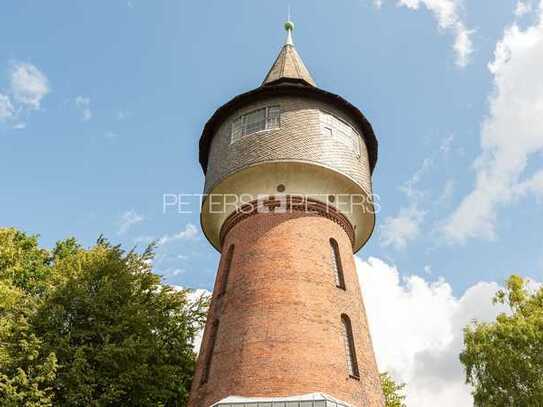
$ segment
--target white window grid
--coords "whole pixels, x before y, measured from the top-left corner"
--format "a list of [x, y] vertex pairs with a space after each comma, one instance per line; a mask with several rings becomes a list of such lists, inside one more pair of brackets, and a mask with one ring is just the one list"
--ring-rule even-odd
[[280, 128], [280, 106], [268, 106], [266, 107], [260, 108], [247, 113], [233, 120], [231, 126], [231, 144], [237, 142], [243, 137], [263, 131]]
[[360, 137], [357, 131], [352, 128], [349, 124], [329, 112], [321, 111], [321, 128], [323, 136], [327, 137], [332, 136], [333, 139], [352, 149], [354, 152], [357, 158], [359, 158], [361, 153], [360, 148]]

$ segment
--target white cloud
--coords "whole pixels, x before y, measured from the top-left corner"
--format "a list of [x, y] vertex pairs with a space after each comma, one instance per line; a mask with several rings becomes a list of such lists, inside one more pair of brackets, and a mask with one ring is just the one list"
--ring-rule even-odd
[[38, 68], [31, 64], [16, 61], [11, 63], [9, 71], [9, 88], [0, 93], [0, 123], [6, 123], [14, 129], [21, 129], [26, 127], [26, 122], [20, 117], [26, 117], [26, 113], [33, 110], [38, 110], [43, 97], [50, 91], [48, 81], [46, 77]]
[[383, 247], [391, 246], [398, 250], [405, 248], [408, 243], [418, 237], [420, 233], [420, 226], [424, 218], [425, 213], [413, 205], [407, 208], [401, 208], [397, 216], [385, 218], [381, 227], [380, 228], [380, 242]]
[[541, 66], [543, 66], [543, 0], [540, 5], [538, 22], [523, 31], [516, 23], [505, 30], [503, 37], [496, 46], [494, 61], [489, 64], [489, 69], [494, 77], [494, 91], [490, 99], [490, 112], [482, 124], [481, 135], [481, 152], [474, 165], [476, 176], [475, 186], [446, 221], [443, 226], [444, 235], [451, 241], [461, 243], [471, 238], [493, 239], [496, 235], [497, 212], [500, 208], [508, 205], [528, 191], [542, 191], [537, 170], [541, 170], [541, 164], [536, 168], [536, 175], [531, 177], [524, 174], [528, 162], [543, 152], [543, 82], [541, 78]]
[[134, 225], [140, 223], [144, 220], [143, 216], [138, 214], [133, 210], [129, 210], [122, 214], [119, 224], [118, 234], [123, 234], [127, 232]]
[[[443, 30], [450, 31], [455, 37], [453, 48], [455, 52], [457, 65], [463, 67], [469, 63], [469, 58], [473, 51], [473, 47], [471, 37], [473, 30], [468, 29], [465, 24], [461, 15], [462, 4], [462, 0], [398, 0], [398, 6], [406, 7], [412, 10], [419, 10], [422, 6], [429, 10], [437, 21], [439, 28]], [[383, 5], [383, 0], [374, 0], [374, 4], [379, 8]]]
[[420, 234], [422, 224], [426, 215], [426, 210], [420, 209], [426, 196], [426, 192], [419, 189], [418, 185], [429, 170], [434, 166], [435, 162], [439, 155], [443, 157], [450, 153], [452, 144], [454, 140], [454, 136], [450, 135], [443, 139], [438, 150], [433, 153], [431, 157], [424, 159], [420, 167], [407, 182], [404, 183], [400, 188], [404, 193], [408, 201], [407, 205], [401, 208], [397, 215], [386, 217], [380, 227], [380, 243], [383, 247], [387, 247], [391, 246], [398, 250], [405, 248], [409, 242], [415, 240]]
[[526, 14], [530, 13], [532, 10], [532, 2], [530, 1], [518, 1], [514, 12], [515, 16], [520, 17], [524, 16]]
[[76, 106], [80, 112], [82, 117], [83, 122], [84, 121], [89, 121], [92, 117], [92, 112], [90, 108], [90, 98], [81, 96], [77, 96], [74, 101]]
[[10, 87], [15, 101], [29, 109], [36, 110], [40, 108], [40, 103], [43, 98], [50, 90], [47, 77], [35, 66], [29, 63], [20, 62], [16, 62], [12, 64], [10, 72]]
[[458, 66], [463, 67], [467, 66], [469, 64], [471, 55], [473, 52], [473, 44], [470, 36], [473, 34], [474, 30], [468, 30], [462, 22], [457, 22], [454, 29], [455, 33], [455, 39], [453, 47], [456, 54], [456, 62]]
[[398, 270], [393, 266], [377, 258], [369, 258], [367, 262], [355, 257], [363, 294], [377, 360], [380, 371], [389, 371], [397, 381], [406, 382], [407, 405], [419, 407], [453, 407], [473, 405], [470, 389], [464, 382], [464, 373], [458, 357], [463, 347], [463, 328], [474, 319], [485, 321], [493, 320], [498, 313], [506, 310], [503, 306], [493, 306], [491, 299], [499, 288], [498, 284], [481, 282], [471, 287], [459, 298], [455, 297], [449, 284], [443, 280], [431, 283], [418, 276], [412, 275], [401, 279]]
[[166, 235], [162, 237], [158, 240], [158, 245], [162, 245], [178, 240], [195, 240], [199, 235], [198, 229], [195, 225], [191, 223], [187, 223], [183, 230], [176, 234], [170, 235]]
[[12, 118], [15, 114], [15, 110], [11, 102], [9, 97], [0, 93], [0, 122], [6, 121]]

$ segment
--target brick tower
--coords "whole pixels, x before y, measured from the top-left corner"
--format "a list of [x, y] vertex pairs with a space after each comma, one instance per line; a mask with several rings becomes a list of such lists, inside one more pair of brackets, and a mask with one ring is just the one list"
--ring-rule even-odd
[[371, 235], [375, 222], [371, 190], [371, 175], [377, 161], [377, 141], [369, 123], [358, 109], [341, 97], [318, 88], [294, 47], [292, 39], [293, 23], [285, 23], [288, 38], [261, 86], [234, 98], [217, 110], [206, 124], [200, 140], [200, 162], [206, 175], [201, 217], [202, 228], [210, 243], [222, 254], [189, 402], [190, 407], [228, 406], [259, 407], [383, 407], [384, 402], [353, 257]]

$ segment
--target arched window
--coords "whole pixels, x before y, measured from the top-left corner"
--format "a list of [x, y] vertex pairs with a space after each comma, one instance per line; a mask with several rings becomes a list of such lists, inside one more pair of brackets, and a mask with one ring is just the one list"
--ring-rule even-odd
[[341, 317], [342, 327], [342, 334], [344, 343], [347, 365], [348, 372], [349, 376], [355, 378], [359, 378], [359, 373], [354, 340], [352, 329], [351, 321], [347, 315], [343, 314]]
[[331, 258], [332, 270], [334, 274], [336, 282], [336, 286], [344, 290], [346, 289], [344, 275], [341, 260], [338, 243], [335, 239], [331, 238], [330, 241]]
[[210, 327], [211, 331], [208, 339], [208, 343], [205, 350], [206, 352], [204, 365], [201, 378], [201, 384], [205, 384], [208, 380], [212, 362], [217, 334], [219, 325], [219, 321], [217, 318]]
[[224, 257], [223, 264], [222, 276], [219, 277], [221, 281], [217, 296], [220, 297], [225, 294], [228, 282], [231, 266], [232, 261], [234, 253], [234, 244], [230, 245], [226, 254]]

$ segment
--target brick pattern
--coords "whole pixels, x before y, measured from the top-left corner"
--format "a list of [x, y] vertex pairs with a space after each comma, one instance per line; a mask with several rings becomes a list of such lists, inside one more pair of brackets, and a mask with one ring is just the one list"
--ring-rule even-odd
[[[206, 383], [200, 384], [209, 347], [211, 326], [206, 327], [201, 354], [198, 361], [189, 407], [206, 407], [230, 395], [274, 397], [317, 392], [327, 393], [356, 407], [384, 407], [384, 402], [353, 258], [351, 243], [345, 231], [336, 223], [324, 217], [308, 213], [296, 212], [288, 214], [258, 214], [238, 222], [225, 237], [223, 252], [234, 243], [235, 251], [230, 266], [226, 292], [219, 298], [217, 291], [221, 286], [226, 261], [221, 262], [209, 314], [208, 325], [218, 319], [220, 323]], [[341, 314], [347, 314], [351, 320], [360, 376], [360, 381], [349, 377], [342, 333]], [[330, 237], [337, 241], [341, 257], [345, 280], [346, 290], [337, 289], [330, 252]]]
[[[330, 112], [356, 127], [351, 119], [332, 105], [310, 99], [289, 96], [272, 98], [258, 101], [239, 110], [221, 125], [213, 138], [209, 155], [209, 162], [204, 191], [208, 192], [225, 177], [248, 166], [267, 161], [282, 161], [295, 160], [319, 164], [336, 170], [352, 179], [369, 194], [371, 193], [371, 181], [367, 149], [363, 142], [360, 159], [356, 157], [351, 148], [329, 137], [325, 137], [321, 134], [320, 115], [321, 110]], [[231, 120], [243, 114], [268, 105], [279, 105], [281, 109], [281, 127], [276, 130], [265, 131], [246, 136], [236, 143], [231, 144]]]

